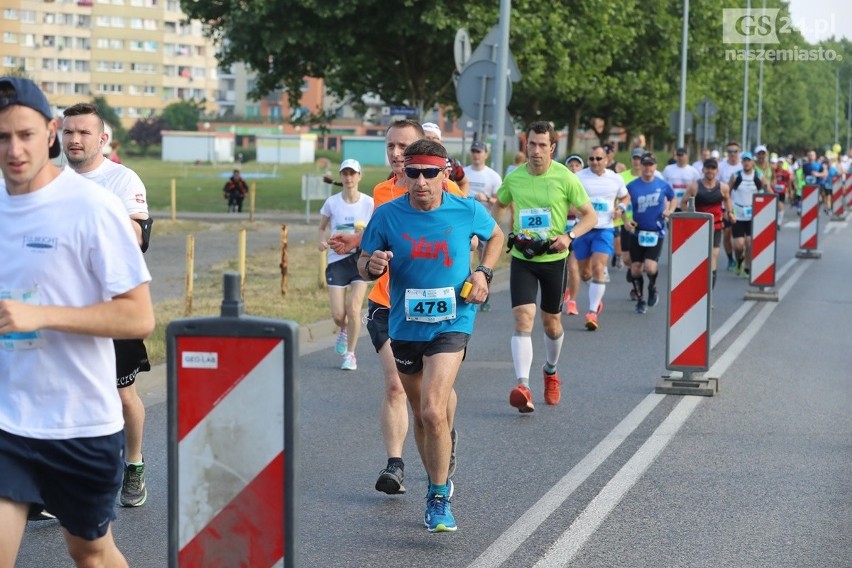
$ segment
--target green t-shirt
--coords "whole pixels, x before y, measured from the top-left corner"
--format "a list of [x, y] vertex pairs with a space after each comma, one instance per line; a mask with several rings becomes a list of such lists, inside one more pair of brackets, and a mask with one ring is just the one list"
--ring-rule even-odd
[[[577, 208], [590, 201], [581, 181], [566, 166], [554, 161], [543, 175], [531, 176], [526, 167], [520, 167], [507, 175], [497, 192], [498, 201], [505, 206], [514, 204], [513, 233], [520, 234], [538, 235], [544, 239], [552, 239], [564, 233], [569, 206]], [[568, 251], [537, 256], [527, 260], [521, 252], [514, 248], [510, 251], [514, 257], [534, 262], [550, 262], [563, 259], [568, 256]]]
[[[627, 207], [622, 218], [614, 221], [614, 226], [622, 226], [624, 222], [633, 218], [632, 200], [627, 203]], [[632, 174], [632, 170], [628, 169], [620, 173], [620, 174], [624, 181], [625, 186], [639, 177]]]

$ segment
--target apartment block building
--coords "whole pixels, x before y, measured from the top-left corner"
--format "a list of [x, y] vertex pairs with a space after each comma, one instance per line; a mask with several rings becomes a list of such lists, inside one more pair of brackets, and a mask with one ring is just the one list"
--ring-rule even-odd
[[197, 21], [186, 22], [178, 0], [4, 0], [0, 22], [0, 73], [22, 71], [42, 88], [51, 104], [59, 110], [78, 102], [100, 95], [114, 108], [127, 129], [140, 118], [159, 114], [167, 105], [182, 100], [204, 101], [205, 113], [218, 114], [218, 67], [213, 43], [203, 35], [202, 24]]

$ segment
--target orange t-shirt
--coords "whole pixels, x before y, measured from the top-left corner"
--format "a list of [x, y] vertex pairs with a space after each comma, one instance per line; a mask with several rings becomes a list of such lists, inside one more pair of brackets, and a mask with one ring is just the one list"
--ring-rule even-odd
[[[374, 210], [380, 206], [407, 193], [406, 189], [395, 185], [396, 177], [395, 176], [375, 186], [373, 192]], [[390, 307], [389, 286], [389, 273], [385, 272], [376, 282], [368, 297], [369, 300], [386, 307]], [[452, 194], [462, 197], [466, 197], [457, 184], [451, 180], [447, 180], [444, 190]]]

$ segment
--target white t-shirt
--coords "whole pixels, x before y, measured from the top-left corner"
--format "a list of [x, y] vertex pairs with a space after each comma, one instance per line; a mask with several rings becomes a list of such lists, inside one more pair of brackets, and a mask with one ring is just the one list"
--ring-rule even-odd
[[718, 181], [725, 183], [729, 183], [732, 176], [734, 175], [742, 169], [742, 165], [739, 161], [735, 164], [731, 164], [726, 160], [718, 162]]
[[[362, 224], [359, 230], [363, 230], [370, 218], [374, 209], [374, 201], [372, 197], [359, 192], [357, 201], [353, 203], [347, 203], [343, 198], [343, 191], [329, 197], [325, 202], [320, 210], [320, 214], [330, 219], [329, 227], [331, 235], [340, 234], [353, 234], [358, 230], [356, 223]], [[328, 263], [338, 262], [354, 253], [339, 254], [328, 248]]]
[[608, 169], [600, 176], [596, 174], [589, 168], [585, 168], [576, 175], [583, 185], [597, 214], [598, 219], [595, 229], [613, 228], [613, 217], [615, 210], [615, 201], [628, 195], [627, 189], [622, 176]]
[[757, 190], [755, 178], [760, 176], [756, 169], [747, 175], [744, 171], [741, 173], [742, 181], [737, 188], [731, 187], [731, 195], [736, 217], [738, 221], [748, 221], [752, 219], [753, 214], [752, 210], [753, 202], [753, 195]]
[[[502, 178], [496, 171], [486, 165], [480, 170], [475, 170], [472, 165], [464, 167], [465, 177], [469, 182], [469, 196], [474, 197], [480, 193], [489, 198], [494, 197], [498, 188], [502, 183]], [[487, 207], [490, 209], [490, 203]]]
[[120, 164], [105, 159], [100, 166], [94, 170], [79, 174], [108, 189], [121, 199], [129, 216], [138, 213], [148, 214], [148, 210], [145, 186], [137, 174], [132, 170]]
[[[0, 282], [0, 296], [21, 298], [36, 304], [81, 307], [102, 302], [137, 287], [151, 278], [124, 208], [118, 198], [66, 167], [57, 178], [37, 191], [22, 195], [8, 195], [4, 181], [0, 181]], [[111, 435], [123, 429], [122, 408], [115, 381], [115, 358], [112, 339], [40, 329], [37, 338], [0, 336], [0, 429], [17, 435], [40, 439], [63, 439]]]
[[685, 192], [689, 184], [701, 178], [700, 172], [690, 165], [681, 167], [676, 164], [670, 164], [665, 167], [663, 171], [663, 177], [672, 187], [675, 193], [676, 202], [680, 203]]

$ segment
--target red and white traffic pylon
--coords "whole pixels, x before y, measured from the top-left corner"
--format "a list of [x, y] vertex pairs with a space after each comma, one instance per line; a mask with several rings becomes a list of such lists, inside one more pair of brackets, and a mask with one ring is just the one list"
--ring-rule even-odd
[[767, 191], [753, 194], [753, 205], [751, 253], [749, 280], [750, 285], [758, 287], [758, 291], [748, 291], [745, 296], [745, 300], [763, 300], [778, 301], [778, 292], [767, 288], [775, 287], [775, 279], [777, 230], [776, 217], [776, 195]]
[[852, 173], [844, 174], [844, 184], [845, 206], [847, 211], [852, 211]]
[[831, 220], [836, 221], [844, 221], [846, 217], [844, 202], [843, 181], [840, 175], [833, 177], [832, 184], [832, 213]]
[[802, 188], [801, 203], [801, 210], [799, 240], [799, 250], [796, 254], [796, 258], [821, 258], [821, 253], [818, 249], [819, 223], [819, 188], [815, 185], [806, 185]]
[[669, 394], [692, 394], [712, 396], [718, 388], [718, 381], [714, 379], [695, 379], [691, 373], [698, 371], [706, 371], [709, 367], [710, 340], [711, 280], [711, 264], [714, 220], [712, 214], [689, 212], [674, 213], [671, 217], [668, 250], [668, 282], [669, 298], [667, 312], [666, 369], [682, 372], [682, 378], [665, 377], [657, 385], [655, 392]]

